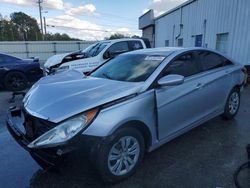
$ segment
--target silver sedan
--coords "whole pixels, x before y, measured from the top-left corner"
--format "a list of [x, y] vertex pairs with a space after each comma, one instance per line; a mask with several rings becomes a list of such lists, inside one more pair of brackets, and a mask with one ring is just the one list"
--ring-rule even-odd
[[61, 158], [75, 150], [79, 151], [86, 147], [91, 159], [96, 166], [104, 180], [110, 182], [119, 181], [133, 174], [143, 158], [145, 152], [150, 152], [167, 142], [203, 123], [219, 115], [226, 119], [231, 119], [237, 114], [240, 104], [240, 94], [244, 80], [243, 66], [217, 52], [201, 48], [160, 48], [136, 51], [120, 55], [99, 67], [87, 76], [75, 70], [65, 72], [43, 78], [35, 84], [25, 96], [22, 108], [12, 108], [9, 112], [7, 118], [7, 125], [10, 132], [23, 147], [30, 152], [34, 159], [44, 168], [57, 165]]

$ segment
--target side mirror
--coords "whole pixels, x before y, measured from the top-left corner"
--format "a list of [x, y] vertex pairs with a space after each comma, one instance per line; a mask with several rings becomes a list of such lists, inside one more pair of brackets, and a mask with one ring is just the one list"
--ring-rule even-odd
[[158, 84], [161, 86], [171, 86], [180, 85], [184, 83], [184, 76], [173, 74], [165, 76], [158, 80]]
[[103, 59], [110, 59], [110, 53], [111, 52], [107, 51], [103, 54]]
[[108, 51], [104, 53], [103, 57], [104, 59], [108, 59], [113, 58], [120, 54], [127, 52], [128, 51], [120, 51], [112, 52]]

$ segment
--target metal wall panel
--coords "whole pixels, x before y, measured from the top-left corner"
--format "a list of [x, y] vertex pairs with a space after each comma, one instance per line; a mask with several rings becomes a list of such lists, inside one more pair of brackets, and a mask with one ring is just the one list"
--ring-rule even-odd
[[183, 38], [184, 47], [188, 47], [195, 46], [195, 35], [203, 35], [203, 46], [210, 48], [215, 49], [216, 45], [216, 38], [217, 34], [225, 33], [229, 33], [228, 44], [228, 50], [227, 55], [243, 64], [250, 64], [250, 35], [248, 34], [250, 29], [250, 0], [197, 0], [191, 3], [181, 7], [155, 20], [155, 43], [156, 47], [163, 47], [165, 44], [165, 40], [169, 40], [171, 46], [177, 46], [177, 42], [175, 38], [179, 35], [181, 20], [181, 12], [182, 14], [182, 21], [183, 27], [182, 32], [179, 38]]

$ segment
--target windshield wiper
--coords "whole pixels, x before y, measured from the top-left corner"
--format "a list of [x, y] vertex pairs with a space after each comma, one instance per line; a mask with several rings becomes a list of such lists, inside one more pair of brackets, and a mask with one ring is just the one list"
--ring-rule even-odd
[[103, 76], [108, 79], [113, 79], [106, 73], [102, 73]]
[[92, 57], [96, 56], [99, 49], [100, 49], [101, 45], [99, 45], [92, 55]]

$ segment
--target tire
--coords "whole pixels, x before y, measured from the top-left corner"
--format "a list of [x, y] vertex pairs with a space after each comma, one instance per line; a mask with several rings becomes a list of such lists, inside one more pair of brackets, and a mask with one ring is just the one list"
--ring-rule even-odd
[[21, 72], [15, 71], [14, 71], [7, 73], [7, 74], [4, 78], [4, 85], [7, 90], [14, 91], [20, 91], [26, 89], [26, 88], [28, 84], [27, 78], [26, 78], [25, 74], [24, 74]]
[[[133, 174], [136, 170], [138, 166], [141, 162], [144, 156], [145, 148], [145, 144], [144, 139], [141, 133], [137, 129], [131, 128], [122, 128], [114, 133], [111, 137], [105, 141], [101, 145], [98, 151], [95, 152], [96, 158], [96, 166], [104, 182], [109, 183], [113, 183], [118, 182], [127, 178]], [[122, 147], [122, 143], [125, 143], [124, 147]], [[122, 148], [124, 150], [122, 153]], [[122, 162], [117, 161], [119, 160], [122, 161]], [[127, 146], [126, 148], [126, 144], [128, 144]], [[127, 165], [127, 169], [125, 165]]]
[[230, 93], [229, 95], [224, 109], [224, 113], [222, 115], [223, 118], [227, 120], [231, 120], [232, 119], [237, 115], [240, 105], [240, 101], [241, 97], [240, 96], [240, 92], [238, 88], [234, 88]]

